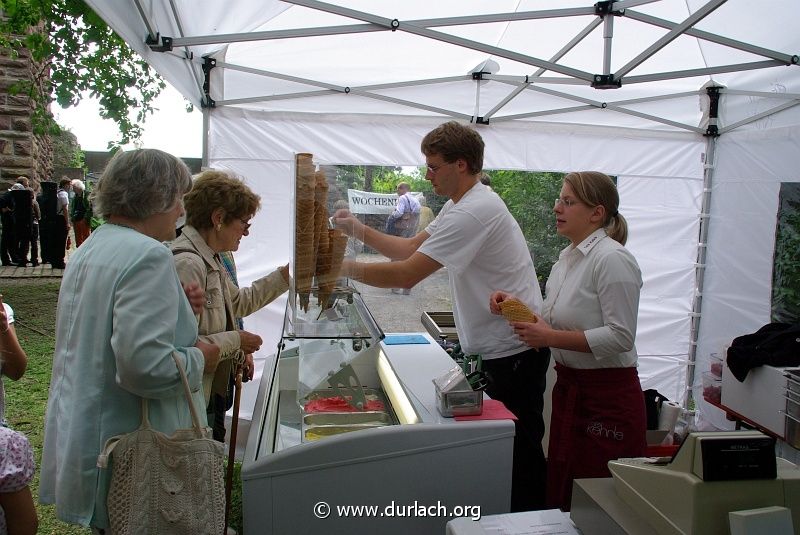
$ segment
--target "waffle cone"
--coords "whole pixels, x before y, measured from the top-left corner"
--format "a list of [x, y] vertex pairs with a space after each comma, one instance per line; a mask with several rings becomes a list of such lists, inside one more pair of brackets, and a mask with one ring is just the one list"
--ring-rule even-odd
[[503, 316], [510, 322], [521, 322], [536, 323], [538, 320], [534, 313], [523, 303], [514, 297], [513, 299], [504, 300], [499, 305]]

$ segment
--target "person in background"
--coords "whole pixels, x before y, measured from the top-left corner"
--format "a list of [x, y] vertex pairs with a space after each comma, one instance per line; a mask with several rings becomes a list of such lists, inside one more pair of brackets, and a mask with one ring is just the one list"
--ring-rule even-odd
[[[12, 309], [8, 304], [4, 303], [2, 295], [0, 295], [0, 376], [4, 376], [14, 381], [19, 380], [24, 374], [27, 368], [28, 357], [19, 343], [14, 326], [14, 314]], [[2, 379], [0, 379], [0, 426], [5, 426], [5, 404], [4, 389]]]
[[396, 188], [397, 196], [398, 196], [394, 210], [387, 219], [386, 228], [387, 233], [403, 237], [412, 237], [415, 233], [420, 211], [420, 204], [416, 197], [410, 193], [410, 185], [404, 182], [399, 182]]
[[424, 195], [419, 198], [420, 206], [420, 212], [419, 219], [416, 232], [417, 234], [425, 230], [430, 223], [436, 218], [432, 210], [428, 205], [427, 200]]
[[483, 185], [487, 186], [487, 188], [491, 190], [491, 179], [487, 173], [483, 172], [480, 177], [480, 181]]
[[17, 256], [18, 261], [16, 265], [19, 267], [26, 267], [28, 260], [28, 255], [31, 248], [31, 239], [33, 231], [34, 214], [33, 209], [33, 193], [30, 187], [28, 178], [24, 176], [19, 176], [9, 193], [12, 197], [14, 206], [13, 214], [14, 224], [13, 222], [14, 236], [13, 241]]
[[[38, 518], [29, 486], [34, 474], [33, 450], [25, 436], [6, 427], [4, 417], [4, 395], [2, 381], [0, 381], [0, 533], [17, 534], [35, 534], [38, 526]], [[27, 356], [20, 345], [15, 332], [13, 310], [5, 302], [0, 294], [0, 373], [16, 381], [22, 377], [27, 368]]]
[[49, 261], [53, 269], [65, 269], [65, 259], [70, 226], [69, 209], [69, 192], [71, 188], [71, 180], [66, 177], [59, 181], [59, 188], [57, 192], [56, 216], [54, 220], [54, 231], [51, 246]]
[[541, 312], [542, 298], [537, 279], [532, 258], [522, 231], [503, 201], [479, 182], [484, 153], [484, 141], [474, 128], [451, 120], [428, 133], [422, 140], [421, 149], [426, 158], [427, 174], [435, 192], [449, 198], [437, 217], [425, 230], [410, 238], [391, 236], [367, 227], [345, 210], [334, 214], [334, 221], [350, 235], [362, 236], [365, 243], [396, 262], [376, 263], [343, 262], [343, 274], [372, 286], [410, 288], [442, 267], [447, 266], [453, 300], [453, 313], [459, 341], [466, 355], [480, 354], [490, 383], [486, 391], [492, 398], [501, 401], [517, 416], [514, 448], [511, 507], [514, 512], [544, 507], [545, 462], [542, 445], [544, 426], [542, 412], [547, 370], [550, 360], [548, 348], [532, 349], [514, 335], [513, 330], [504, 319], [490, 313], [487, 302], [495, 288], [504, 288], [516, 294], [532, 310]]
[[[420, 203], [414, 196], [410, 194], [410, 187], [406, 182], [401, 182], [397, 185], [396, 190], [398, 197], [394, 211], [390, 215], [387, 220], [386, 227], [387, 233], [406, 238], [410, 237], [415, 235], [418, 221], [420, 216]], [[410, 295], [410, 289], [393, 288], [391, 293], [401, 293], [405, 295]]]
[[38, 518], [30, 487], [34, 474], [35, 467], [32, 448], [26, 437], [22, 434], [5, 427], [0, 427], [0, 534], [17, 535], [34, 535], [38, 529]]
[[205, 301], [197, 286], [180, 284], [171, 253], [162, 243], [175, 238], [175, 222], [183, 213], [182, 197], [192, 186], [190, 171], [180, 159], [156, 149], [143, 149], [117, 153], [108, 164], [93, 193], [94, 206], [107, 222], [73, 254], [62, 279], [57, 308], [56, 341], [45, 424], [39, 497], [44, 504], [54, 504], [57, 517], [66, 522], [92, 527], [94, 533], [103, 533], [110, 527], [106, 505], [111, 471], [97, 468], [98, 456], [109, 438], [136, 430], [141, 424], [141, 398], [148, 400], [150, 423], [155, 430], [169, 435], [193, 425], [183, 386], [173, 355], [180, 360], [187, 376], [195, 409], [200, 412], [205, 405], [201, 389], [203, 373], [215, 369], [219, 358], [219, 347], [198, 340], [196, 314]]
[[[573, 478], [610, 477], [607, 462], [620, 457], [644, 457], [646, 446], [646, 420], [644, 400], [637, 372], [637, 354], [634, 343], [642, 278], [636, 259], [624, 246], [627, 238], [627, 222], [618, 211], [619, 197], [615, 184], [607, 175], [597, 172], [567, 173], [554, 207], [556, 231], [572, 242], [561, 253], [548, 278], [543, 313], [536, 323], [513, 322], [512, 326], [519, 339], [534, 348], [550, 347], [556, 363], [557, 381], [553, 391], [552, 412], [548, 456], [547, 506], [570, 510]], [[492, 294], [489, 309], [500, 314], [499, 304], [513, 295], [500, 291]], [[533, 278], [530, 284], [539, 287]]]
[[57, 232], [57, 227], [60, 225], [58, 220], [61, 216], [57, 213], [57, 207], [58, 203], [57, 192], [58, 185], [52, 181], [43, 181], [39, 183], [40, 191], [36, 198], [38, 204], [40, 209], [39, 232], [41, 263], [44, 264], [49, 264], [52, 253], [53, 246]]
[[31, 245], [31, 263], [33, 267], [39, 266], [39, 252], [40, 250], [39, 245], [40, 233], [39, 224], [41, 217], [41, 211], [34, 190], [31, 189], [33, 216], [30, 241]]
[[191, 191], [183, 198], [186, 209], [186, 223], [180, 236], [170, 245], [179, 277], [185, 284], [196, 283], [205, 291], [206, 299], [204, 308], [198, 319], [201, 339], [219, 345], [222, 357], [219, 366], [203, 376], [203, 387], [209, 423], [217, 440], [224, 441], [225, 434], [224, 419], [225, 413], [230, 404], [229, 389], [236, 366], [243, 365], [243, 378], [252, 379], [254, 370], [252, 354], [260, 348], [262, 341], [260, 336], [239, 328], [235, 319], [245, 317], [262, 308], [288, 290], [289, 278], [288, 264], [255, 281], [249, 287], [239, 288], [230, 280], [219, 254], [238, 250], [241, 239], [249, 234], [250, 221], [260, 206], [260, 197], [254, 193], [239, 179], [223, 171], [209, 170], [198, 174]]
[[70, 182], [75, 194], [72, 203], [70, 217], [73, 226], [75, 237], [76, 247], [79, 247], [88, 237], [90, 233], [90, 220], [91, 214], [89, 197], [83, 181], [75, 179]]

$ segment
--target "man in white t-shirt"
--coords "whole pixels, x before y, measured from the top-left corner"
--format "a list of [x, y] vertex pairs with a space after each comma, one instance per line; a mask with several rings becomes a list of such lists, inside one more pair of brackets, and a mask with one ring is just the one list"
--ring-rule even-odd
[[406, 238], [385, 234], [362, 224], [348, 212], [340, 211], [335, 214], [337, 225], [394, 261], [379, 263], [359, 263], [345, 260], [343, 274], [372, 286], [410, 288], [442, 267], [447, 266], [453, 300], [453, 311], [459, 341], [465, 354], [480, 354], [490, 382], [487, 392], [492, 398], [500, 400], [518, 417], [514, 453], [514, 469], [512, 491], [512, 512], [544, 507], [545, 462], [541, 444], [544, 431], [542, 412], [546, 372], [550, 362], [549, 349], [533, 350], [516, 337], [507, 320], [489, 311], [489, 297], [496, 288], [503, 288], [517, 296], [535, 312], [541, 313], [543, 300], [531, 256], [521, 229], [500, 197], [478, 181], [482, 171], [484, 142], [473, 128], [452, 121], [441, 125], [426, 135], [421, 144], [427, 167], [426, 179], [430, 181], [436, 193], [450, 198], [433, 222], [414, 236]]

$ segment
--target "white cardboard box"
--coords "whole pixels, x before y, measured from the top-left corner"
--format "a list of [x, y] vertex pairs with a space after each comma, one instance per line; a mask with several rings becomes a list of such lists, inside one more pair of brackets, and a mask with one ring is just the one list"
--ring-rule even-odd
[[788, 380], [785, 374], [786, 370], [795, 368], [779, 368], [765, 365], [750, 370], [744, 382], [740, 382], [732, 373], [726, 364], [723, 369], [721, 404], [752, 421], [761, 427], [781, 437], [785, 437], [786, 421], [785, 413], [786, 407], [786, 392]]

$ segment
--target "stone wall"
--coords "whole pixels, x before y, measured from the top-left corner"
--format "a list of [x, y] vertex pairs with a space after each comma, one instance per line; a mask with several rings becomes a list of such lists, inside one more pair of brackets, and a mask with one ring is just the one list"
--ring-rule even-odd
[[[42, 65], [32, 60], [28, 50], [22, 48], [14, 55], [8, 50], [0, 50], [0, 191], [7, 190], [19, 175], [30, 177], [31, 184], [35, 189], [40, 182], [51, 177], [53, 164], [52, 145], [49, 136], [34, 133], [32, 119], [34, 108], [33, 102], [25, 90], [14, 95], [11, 88], [21, 80], [34, 81], [38, 91], [42, 91]], [[49, 72], [45, 71], [44, 76], [49, 76]]]

